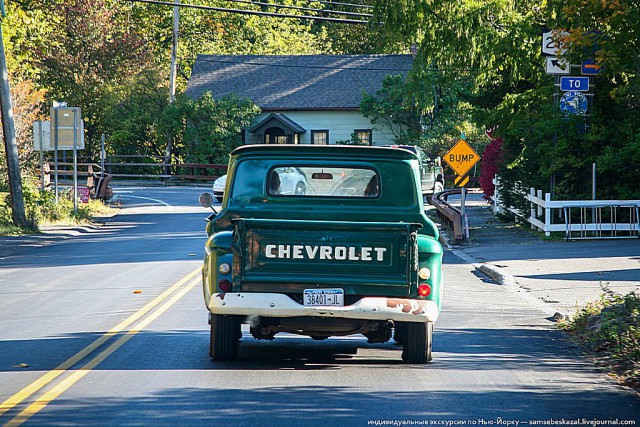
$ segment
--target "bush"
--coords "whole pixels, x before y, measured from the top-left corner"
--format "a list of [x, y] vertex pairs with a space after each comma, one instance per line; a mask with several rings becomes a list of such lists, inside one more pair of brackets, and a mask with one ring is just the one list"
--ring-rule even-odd
[[633, 292], [623, 296], [605, 289], [605, 293], [600, 300], [593, 302], [583, 309], [578, 311], [574, 317], [561, 324], [562, 328], [570, 333], [576, 342], [581, 345], [596, 358], [599, 365], [609, 367], [620, 379], [622, 383], [633, 387], [640, 388], [640, 295]]
[[40, 225], [56, 223], [63, 223], [76, 224], [89, 222], [95, 214], [106, 214], [110, 209], [99, 200], [90, 200], [88, 204], [79, 203], [77, 212], [73, 213], [73, 203], [72, 192], [68, 190], [59, 192], [59, 202], [55, 203], [55, 194], [47, 189], [43, 191], [39, 188], [38, 179], [26, 177], [23, 180], [23, 193], [26, 215], [31, 227], [26, 230], [21, 230], [13, 226], [11, 216], [11, 202], [9, 193], [1, 193], [0, 202], [0, 234], [14, 234], [33, 231]]

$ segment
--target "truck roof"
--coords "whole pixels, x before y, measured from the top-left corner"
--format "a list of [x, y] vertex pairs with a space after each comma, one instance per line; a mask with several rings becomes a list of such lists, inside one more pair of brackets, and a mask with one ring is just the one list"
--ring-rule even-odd
[[343, 145], [321, 145], [299, 144], [280, 144], [274, 145], [260, 144], [242, 146], [234, 150], [231, 154], [232, 157], [258, 156], [273, 155], [280, 157], [311, 157], [315, 158], [328, 157], [349, 157], [353, 159], [374, 159], [378, 158], [404, 160], [417, 159], [415, 154], [405, 149], [390, 147]]

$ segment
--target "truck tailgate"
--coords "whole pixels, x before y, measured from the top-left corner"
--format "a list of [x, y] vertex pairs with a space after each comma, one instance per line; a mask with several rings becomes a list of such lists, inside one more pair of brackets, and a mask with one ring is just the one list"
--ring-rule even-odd
[[363, 222], [237, 219], [234, 243], [234, 289], [263, 292], [297, 292], [309, 288], [341, 287], [347, 295], [408, 295], [410, 286], [416, 277], [417, 255], [416, 231], [421, 224], [390, 222]]

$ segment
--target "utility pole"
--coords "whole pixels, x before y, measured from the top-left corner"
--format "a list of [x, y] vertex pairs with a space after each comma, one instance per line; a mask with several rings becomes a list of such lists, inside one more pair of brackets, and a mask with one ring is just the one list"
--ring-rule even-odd
[[10, 95], [10, 91], [9, 80], [3, 41], [2, 36], [2, 21], [4, 17], [4, 1], [0, 0], [0, 7], [2, 14], [2, 18], [0, 18], [0, 71], [1, 75], [0, 92], [0, 108], [5, 146], [12, 207], [12, 219], [15, 226], [22, 227], [27, 227], [28, 223], [26, 219], [19, 162], [17, 143], [15, 133], [15, 127]]
[[[170, 83], [169, 104], [173, 103], [175, 100], [177, 66], [177, 53], [179, 29], [179, 12], [180, 8], [178, 5], [180, 0], [173, 0], [176, 5], [173, 9], [173, 27], [172, 46], [171, 55], [170, 78]], [[165, 152], [165, 163], [170, 165], [172, 151], [173, 139], [170, 135]], [[170, 175], [170, 166], [166, 166], [166, 174]]]
[[169, 102], [172, 104], [175, 100], [176, 83], [177, 65], [177, 53], [179, 30], [179, 11], [180, 9], [178, 5], [180, 0], [176, 0], [173, 2], [177, 5], [173, 8], [173, 29], [172, 44], [171, 57], [170, 80], [170, 89]]

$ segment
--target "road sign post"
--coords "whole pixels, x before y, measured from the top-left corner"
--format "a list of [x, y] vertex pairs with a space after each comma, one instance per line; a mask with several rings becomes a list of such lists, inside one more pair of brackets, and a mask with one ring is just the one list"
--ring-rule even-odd
[[465, 235], [468, 236], [468, 231], [466, 219], [466, 185], [469, 180], [468, 173], [475, 164], [480, 161], [480, 157], [477, 153], [466, 141], [463, 134], [461, 138], [443, 157], [446, 163], [455, 171], [458, 176], [455, 180], [455, 185], [461, 186], [461, 207], [460, 211], [465, 230]]

